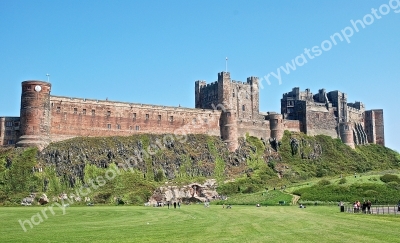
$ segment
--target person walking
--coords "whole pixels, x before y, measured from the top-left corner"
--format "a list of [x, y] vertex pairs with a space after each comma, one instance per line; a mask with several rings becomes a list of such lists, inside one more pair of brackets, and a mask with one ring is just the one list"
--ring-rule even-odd
[[368, 200], [367, 203], [367, 210], [368, 214], [371, 214], [371, 206], [372, 204], [370, 200]]

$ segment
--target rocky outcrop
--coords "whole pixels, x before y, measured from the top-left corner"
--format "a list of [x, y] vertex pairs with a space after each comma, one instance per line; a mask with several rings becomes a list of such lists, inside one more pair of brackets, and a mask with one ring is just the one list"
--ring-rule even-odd
[[[55, 166], [58, 176], [60, 176], [72, 186], [76, 184], [77, 180], [83, 180], [84, 176], [84, 169], [86, 164], [93, 164], [102, 168], [107, 168], [113, 163], [121, 167], [128, 166], [143, 172], [144, 176], [154, 175], [154, 180], [161, 179], [156, 177], [160, 175], [170, 180], [185, 175], [192, 177], [198, 176], [207, 177], [212, 177], [214, 174], [217, 156], [225, 162], [225, 166], [224, 173], [228, 176], [243, 173], [246, 169], [246, 160], [252, 150], [251, 145], [247, 143], [242, 138], [239, 142], [239, 148], [234, 152], [229, 152], [227, 146], [219, 137], [215, 137], [204, 135], [187, 135], [184, 141], [173, 140], [170, 135], [139, 135], [128, 137], [92, 138], [76, 138], [52, 144], [45, 148], [39, 155], [39, 162], [47, 166]], [[214, 149], [209, 149], [211, 145]]]
[[165, 186], [159, 188], [154, 192], [152, 197], [148, 200], [150, 205], [158, 205], [160, 202], [164, 204], [170, 202], [170, 203], [177, 202], [206, 202], [220, 198], [216, 190], [216, 180], [212, 179], [208, 179], [204, 184], [198, 183], [192, 183], [188, 185], [182, 186], [168, 186], [167, 182]]

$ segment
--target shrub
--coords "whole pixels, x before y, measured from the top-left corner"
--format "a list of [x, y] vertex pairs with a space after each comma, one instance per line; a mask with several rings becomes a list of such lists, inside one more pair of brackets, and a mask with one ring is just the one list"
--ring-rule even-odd
[[318, 168], [316, 174], [317, 177], [323, 177], [328, 175], [328, 170], [323, 168]]
[[346, 178], [342, 178], [339, 180], [339, 184], [345, 184], [347, 182]]
[[7, 195], [2, 191], [0, 191], [0, 203], [4, 202], [7, 198]]
[[254, 186], [252, 185], [247, 185], [245, 189], [244, 188], [243, 193], [254, 193], [256, 190]]
[[219, 194], [226, 195], [230, 195], [235, 194], [239, 192], [240, 192], [240, 190], [239, 185], [235, 182], [230, 182], [221, 185], [217, 187], [217, 191]]
[[400, 185], [399, 183], [395, 181], [392, 181], [387, 183], [388, 188], [390, 188], [396, 190], [400, 190]]
[[329, 180], [323, 179], [317, 183], [319, 184], [317, 185], [322, 186], [326, 186], [331, 184], [331, 182]]
[[111, 197], [111, 193], [107, 192], [103, 193], [100, 193], [96, 194], [93, 198], [94, 203], [106, 203], [107, 200]]
[[158, 170], [154, 178], [155, 181], [158, 182], [162, 182], [164, 180], [165, 176], [164, 177], [164, 173], [161, 169], [159, 170]]
[[396, 175], [388, 174], [386, 174], [382, 176], [381, 175], [380, 180], [386, 183], [394, 181], [395, 182], [400, 182], [400, 178]]

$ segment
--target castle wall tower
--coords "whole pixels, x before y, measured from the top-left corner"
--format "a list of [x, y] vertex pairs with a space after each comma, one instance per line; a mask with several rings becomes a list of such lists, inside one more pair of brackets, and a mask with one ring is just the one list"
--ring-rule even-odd
[[16, 146], [21, 147], [35, 146], [42, 150], [49, 142], [50, 140], [50, 128], [51, 124], [50, 117], [50, 98], [51, 84], [47, 82], [30, 80], [22, 82], [21, 106], [20, 113], [20, 136]]
[[247, 83], [249, 83], [251, 88], [251, 109], [252, 113], [251, 117], [254, 119], [255, 118], [259, 115], [259, 82], [257, 77], [250, 77], [248, 78], [247, 79]]
[[338, 122], [347, 122], [349, 121], [347, 115], [348, 115], [347, 106], [347, 94], [339, 91], [332, 91], [328, 93], [328, 96], [331, 102], [332, 102], [332, 106], [337, 108], [336, 114], [335, 114], [338, 119]]
[[221, 105], [223, 106], [225, 110], [232, 109], [232, 105], [231, 86], [231, 82], [230, 73], [228, 72], [220, 72], [222, 73], [218, 73], [218, 106]]
[[201, 90], [205, 85], [206, 87], [206, 83], [207, 82], [198, 80], [198, 81], [195, 82], [195, 108], [205, 108], [203, 105], [202, 101], [203, 99]]
[[270, 122], [271, 138], [276, 138], [276, 140], [280, 140], [283, 138], [284, 130], [283, 119], [283, 115], [281, 114], [270, 114], [268, 117]]
[[342, 142], [354, 149], [355, 148], [353, 134], [352, 122], [343, 122], [339, 123], [339, 131]]
[[383, 110], [381, 109], [377, 109], [373, 110], [369, 110], [365, 111], [365, 119], [364, 123], [365, 131], [367, 135], [368, 142], [371, 143], [379, 144], [383, 146], [385, 145], [384, 132], [384, 127]]
[[233, 152], [234, 151], [238, 148], [238, 139], [237, 116], [235, 110], [231, 109], [227, 109], [226, 111], [222, 112], [220, 121], [221, 137], [225, 142], [227, 142], [229, 150]]

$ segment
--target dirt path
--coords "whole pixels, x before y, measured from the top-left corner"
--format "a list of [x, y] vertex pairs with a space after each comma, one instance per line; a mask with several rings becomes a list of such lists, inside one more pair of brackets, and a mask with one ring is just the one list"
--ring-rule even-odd
[[292, 201], [292, 205], [296, 205], [298, 201], [300, 198], [300, 196], [291, 194], [293, 196]]

